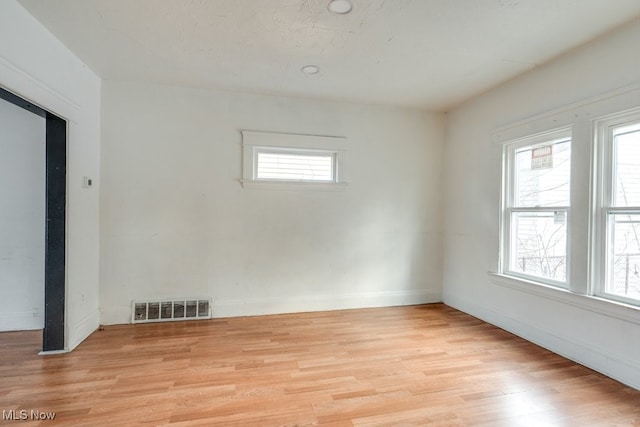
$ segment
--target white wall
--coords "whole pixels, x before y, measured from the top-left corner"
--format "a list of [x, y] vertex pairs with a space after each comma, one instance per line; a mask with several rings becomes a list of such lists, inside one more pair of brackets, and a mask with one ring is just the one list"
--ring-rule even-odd
[[66, 347], [72, 349], [99, 326], [98, 298], [98, 282], [99, 260], [98, 181], [93, 189], [82, 189], [82, 176], [97, 178], [99, 174], [100, 134], [100, 79], [80, 61], [18, 4], [13, 0], [2, 0], [0, 4], [0, 85], [40, 106], [51, 111], [68, 120], [67, 219], [67, 278], [66, 301]]
[[44, 265], [45, 223], [45, 119], [3, 100], [0, 100], [0, 331], [42, 329], [44, 325]]
[[[614, 307], [601, 314], [602, 305], [585, 297], [528, 291], [526, 287], [506, 286], [488, 273], [497, 271], [499, 234], [500, 176], [500, 146], [492, 137], [496, 129], [559, 109], [566, 109], [560, 116], [576, 116], [589, 127], [589, 108], [573, 104], [627, 87], [635, 87], [622, 96], [605, 101], [607, 108], [627, 108], [640, 105], [637, 88], [640, 83], [640, 57], [635, 53], [640, 35], [640, 21], [625, 27], [485, 94], [455, 109], [448, 114], [444, 162], [444, 247], [443, 296], [445, 303], [491, 322], [635, 387], [640, 389], [640, 311]], [[582, 156], [589, 156], [589, 143], [576, 147]], [[572, 289], [585, 289], [585, 283], [571, 283]], [[573, 248], [577, 251], [587, 250], [584, 246]], [[586, 273], [575, 279], [585, 281]], [[589, 186], [588, 179], [577, 181]]]
[[[441, 300], [441, 164], [444, 123], [442, 115], [415, 111], [143, 84], [105, 81], [102, 87], [101, 286], [100, 300], [103, 323], [129, 323], [131, 300], [165, 297], [204, 296], [213, 298], [214, 317], [415, 303]], [[347, 137], [350, 184], [345, 191], [296, 191], [243, 189], [239, 181], [242, 176], [241, 133], [242, 129], [339, 136]]]

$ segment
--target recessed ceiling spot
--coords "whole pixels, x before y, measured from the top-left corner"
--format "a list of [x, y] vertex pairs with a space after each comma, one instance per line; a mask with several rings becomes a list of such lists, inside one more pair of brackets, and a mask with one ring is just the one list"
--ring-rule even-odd
[[351, 11], [353, 7], [352, 3], [348, 0], [331, 0], [328, 6], [329, 11], [336, 14], [346, 14]]
[[301, 71], [306, 74], [317, 74], [319, 71], [319, 67], [315, 65], [307, 65], [303, 67], [302, 67]]

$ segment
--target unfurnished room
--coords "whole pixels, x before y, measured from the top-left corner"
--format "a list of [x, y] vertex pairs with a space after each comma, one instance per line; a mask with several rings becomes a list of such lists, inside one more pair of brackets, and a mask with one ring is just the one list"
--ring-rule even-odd
[[640, 54], [640, 2], [636, 0], [0, 0], [0, 412], [0, 425], [71, 426], [640, 426]]

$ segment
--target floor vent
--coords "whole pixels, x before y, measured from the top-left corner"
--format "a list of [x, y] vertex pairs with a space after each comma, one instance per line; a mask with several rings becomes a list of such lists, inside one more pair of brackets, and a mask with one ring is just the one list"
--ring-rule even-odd
[[132, 301], [132, 323], [139, 323], [158, 322], [188, 320], [203, 319], [211, 319], [211, 305], [209, 299], [199, 298], [192, 298], [190, 299], [158, 300], [148, 301]]

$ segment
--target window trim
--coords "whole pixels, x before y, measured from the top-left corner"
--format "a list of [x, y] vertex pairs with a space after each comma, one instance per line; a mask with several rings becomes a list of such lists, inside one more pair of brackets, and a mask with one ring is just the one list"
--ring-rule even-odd
[[598, 314], [618, 319], [640, 325], [640, 306], [634, 305], [591, 295], [586, 295], [574, 292], [570, 290], [547, 285], [539, 282], [500, 273], [490, 272], [488, 274], [492, 283], [501, 286], [530, 294], [539, 297], [566, 304]]
[[[242, 178], [240, 181], [243, 187], [249, 189], [315, 190], [336, 191], [344, 190], [348, 184], [347, 180], [346, 137], [267, 132], [242, 130], [243, 161]], [[320, 154], [333, 156], [333, 180], [329, 181], [323, 180], [298, 180], [257, 178], [258, 156], [262, 152], [277, 152], [295, 154]]]
[[[496, 214], [496, 235], [493, 260], [487, 272], [491, 283], [564, 303], [570, 303], [577, 307], [597, 313], [640, 324], [640, 305], [635, 301], [631, 304], [595, 296], [595, 289], [599, 284], [598, 267], [599, 259], [594, 256], [600, 243], [596, 221], [602, 216], [598, 211], [596, 196], [601, 191], [598, 187], [601, 164], [600, 144], [597, 140], [596, 122], [629, 114], [640, 113], [640, 84], [626, 86], [531, 116], [495, 127], [489, 132], [494, 143], [492, 147], [496, 198], [500, 210]], [[501, 266], [503, 234], [501, 218], [503, 197], [500, 192], [504, 177], [503, 144], [545, 131], [562, 127], [572, 128], [572, 181], [581, 184], [572, 187], [570, 220], [573, 231], [569, 242], [572, 253], [568, 263], [570, 270], [570, 281], [568, 289], [547, 286], [541, 283], [503, 274]]]
[[[571, 206], [529, 207], [520, 207], [514, 206], [516, 181], [515, 172], [515, 154], [519, 149], [568, 139], [573, 147], [571, 125], [549, 130], [502, 142], [502, 178], [499, 238], [500, 242], [498, 266], [499, 274], [539, 284], [567, 290], [570, 286], [571, 280], [571, 270], [570, 266], [571, 260]], [[511, 263], [513, 251], [512, 243], [513, 225], [512, 219], [515, 212], [549, 212], [551, 211], [564, 211], [566, 220], [566, 239], [565, 282], [529, 274], [511, 269]]]

